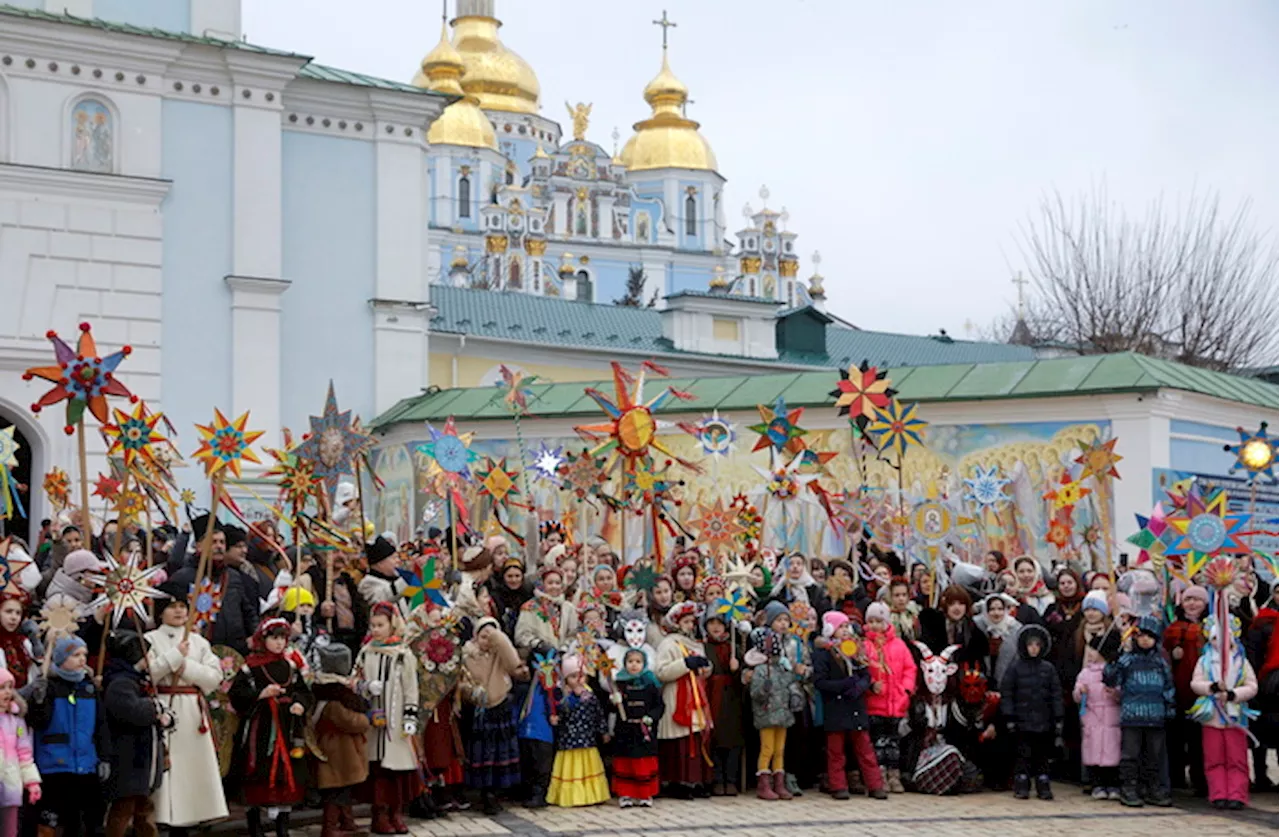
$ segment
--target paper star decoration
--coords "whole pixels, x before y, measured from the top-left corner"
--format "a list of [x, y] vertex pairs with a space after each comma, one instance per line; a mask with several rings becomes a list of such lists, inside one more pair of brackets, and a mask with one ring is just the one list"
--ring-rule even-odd
[[1248, 513], [1230, 514], [1227, 503], [1228, 497], [1224, 489], [1217, 489], [1205, 497], [1198, 483], [1193, 485], [1187, 496], [1186, 508], [1183, 512], [1168, 517], [1167, 521], [1177, 535], [1166, 550], [1166, 556], [1188, 555], [1185, 568], [1187, 576], [1192, 577], [1214, 556], [1221, 552], [1236, 553], [1247, 553], [1251, 551], [1247, 542], [1241, 538], [1249, 533], [1244, 530], [1250, 517]]
[[507, 470], [505, 458], [493, 459], [485, 456], [485, 469], [477, 469], [476, 477], [479, 484], [479, 493], [491, 497], [496, 504], [506, 506], [510, 501], [511, 497], [520, 493], [516, 481], [520, 475], [518, 470]]
[[354, 424], [351, 410], [339, 411], [333, 383], [330, 381], [322, 415], [309, 417], [310, 431], [294, 451], [296, 455], [311, 462], [315, 476], [324, 482], [330, 498], [334, 498], [341, 476], [354, 475], [354, 458], [371, 445], [371, 439]]
[[40, 611], [40, 628], [45, 639], [46, 646], [50, 646], [57, 637], [76, 633], [78, 629], [78, 621], [81, 615], [81, 607], [77, 601], [66, 594], [56, 593], [48, 597]]
[[13, 519], [15, 509], [23, 513], [18, 492], [17, 481], [10, 470], [18, 466], [17, 452], [21, 447], [15, 437], [15, 425], [0, 429], [0, 519]]
[[32, 413], [38, 413], [45, 407], [67, 401], [65, 430], [69, 436], [81, 420], [86, 409], [102, 424], [108, 423], [107, 396], [127, 397], [132, 402], [137, 400], [125, 385], [115, 378], [114, 374], [119, 365], [133, 350], [127, 345], [105, 357], [98, 357], [98, 350], [89, 323], [81, 323], [78, 344], [74, 350], [52, 330], [45, 333], [55, 349], [56, 365], [29, 368], [22, 377], [28, 381], [38, 377], [56, 385], [31, 406]]
[[206, 577], [198, 585], [192, 584], [189, 588], [189, 596], [194, 593], [194, 617], [193, 628], [197, 633], [201, 633], [209, 626], [215, 622], [222, 605], [222, 592], [221, 585]]
[[564, 461], [564, 448], [560, 446], [551, 446], [544, 441], [539, 443], [538, 449], [533, 452], [532, 464], [528, 466], [528, 470], [533, 472], [536, 479], [559, 484], [560, 480], [560, 468]]
[[418, 451], [429, 458], [432, 464], [432, 470], [461, 479], [469, 478], [471, 465], [478, 459], [478, 454], [470, 448], [475, 432], [458, 433], [454, 418], [450, 416], [446, 420], [443, 430], [439, 431], [428, 423], [429, 440], [417, 446]]
[[241, 463], [245, 460], [260, 464], [260, 460], [250, 446], [266, 432], [246, 430], [249, 414], [248, 410], [230, 423], [221, 412], [215, 408], [214, 421], [208, 425], [196, 425], [201, 439], [201, 445], [192, 456], [204, 464], [206, 476], [213, 477], [224, 469], [237, 478], [241, 476]]
[[1061, 550], [1066, 548], [1070, 542], [1073, 524], [1070, 512], [1063, 509], [1057, 512], [1051, 520], [1045, 537], [1045, 541]]
[[537, 376], [527, 374], [522, 371], [509, 369], [506, 365], [500, 365], [499, 369], [502, 379], [494, 385], [505, 390], [504, 401], [509, 410], [518, 415], [525, 415], [528, 410], [528, 401], [532, 393], [531, 387], [537, 380]]
[[835, 405], [839, 415], [846, 416], [861, 429], [865, 429], [868, 424], [877, 417], [878, 413], [888, 407], [897, 392], [891, 388], [886, 372], [870, 366], [865, 359], [860, 365], [851, 365], [846, 369], [840, 370], [841, 379], [830, 395], [836, 399]]
[[100, 473], [95, 481], [93, 489], [93, 496], [101, 498], [110, 502], [115, 500], [118, 496], [122, 487], [121, 481], [110, 476]]
[[734, 587], [744, 587], [749, 586], [751, 565], [737, 557], [735, 557], [730, 560], [725, 569], [724, 573], [724, 577], [727, 583]]
[[877, 449], [883, 452], [896, 451], [900, 457], [904, 456], [908, 447], [915, 445], [923, 445], [923, 434], [929, 424], [917, 416], [918, 403], [903, 404], [894, 398], [886, 408], [881, 409], [867, 425], [865, 432]]
[[61, 468], [55, 467], [45, 475], [43, 482], [43, 488], [52, 505], [59, 509], [66, 508], [69, 504], [70, 481], [68, 475]]
[[[586, 388], [585, 393], [608, 415], [605, 422], [573, 427], [575, 431], [583, 440], [596, 445], [590, 451], [590, 456], [606, 456], [604, 472], [611, 473], [620, 462], [624, 473], [631, 473], [651, 451], [656, 451], [696, 472], [700, 470], [696, 465], [680, 457], [657, 436], [659, 424], [655, 416], [673, 397], [688, 400], [693, 397], [668, 387], [646, 401], [644, 394], [646, 365], [634, 379], [616, 362], [612, 362], [614, 397], [610, 398], [595, 388]], [[692, 433], [693, 427], [681, 425], [681, 429]]]
[[115, 506], [118, 516], [124, 521], [137, 521], [145, 514], [146, 508], [145, 497], [143, 493], [131, 490], [119, 494]]
[[688, 522], [691, 528], [697, 531], [697, 543], [708, 546], [715, 555], [730, 548], [743, 531], [735, 511], [725, 506], [723, 500], [718, 496], [711, 505], [699, 505], [699, 517]]
[[1078, 481], [1072, 479], [1068, 471], [1064, 470], [1061, 475], [1057, 486], [1042, 495], [1044, 499], [1051, 501], [1054, 509], [1064, 511], [1069, 515], [1073, 512], [1075, 507], [1083, 498], [1092, 493], [1092, 489], [1085, 487]]
[[190, 505], [196, 502], [196, 496], [194, 490], [189, 488], [187, 489], [183, 489], [180, 493], [180, 501], [185, 505]]
[[1114, 452], [1118, 438], [1112, 438], [1104, 442], [1096, 440], [1091, 444], [1083, 447], [1082, 454], [1073, 461], [1083, 466], [1081, 480], [1092, 477], [1100, 482], [1109, 478], [1119, 479], [1120, 475], [1114, 466], [1124, 458]]
[[151, 446], [165, 441], [155, 428], [164, 417], [159, 413], [148, 415], [145, 404], [139, 400], [131, 415], [117, 408], [113, 410], [114, 423], [104, 425], [103, 430], [110, 442], [108, 456], [122, 456], [126, 468], [132, 468], [141, 463], [155, 465], [155, 456]]
[[972, 477], [963, 480], [967, 490], [963, 499], [974, 504], [980, 509], [997, 509], [1011, 500], [1005, 489], [1013, 480], [1000, 477], [999, 466], [993, 465], [985, 470], [980, 466], [975, 466]]
[[423, 563], [420, 573], [402, 568], [397, 571], [400, 576], [408, 585], [402, 592], [402, 597], [408, 600], [411, 609], [416, 608], [428, 600], [442, 607], [449, 607], [449, 602], [445, 596], [443, 579], [439, 578], [436, 571], [437, 560], [434, 556]]
[[1138, 532], [1125, 539], [1140, 548], [1138, 563], [1149, 560], [1156, 570], [1162, 569], [1165, 563], [1165, 546], [1164, 539], [1170, 531], [1162, 503], [1157, 501], [1150, 516], [1135, 515], [1139, 528]]
[[800, 493], [804, 486], [819, 478], [817, 474], [805, 474], [800, 472], [801, 457], [797, 456], [787, 464], [779, 466], [775, 460], [773, 467], [768, 469], [752, 465], [753, 469], [765, 479], [765, 489], [773, 499], [785, 502], [795, 499]]
[[106, 573], [91, 573], [86, 575], [96, 587], [97, 598], [86, 606], [86, 611], [93, 612], [104, 605], [110, 605], [113, 626], [118, 626], [126, 611], [132, 611], [142, 623], [147, 620], [146, 603], [161, 593], [152, 586], [156, 577], [165, 571], [163, 564], [149, 568], [138, 566], [143, 556], [138, 552], [131, 552], [122, 563], [108, 551], [106, 555]]
[[1248, 474], [1248, 480], [1255, 481], [1262, 476], [1275, 481], [1278, 446], [1280, 446], [1280, 439], [1267, 433], [1268, 422], [1263, 421], [1255, 434], [1249, 434], [1242, 428], [1236, 429], [1240, 437], [1239, 444], [1225, 446], [1225, 449], [1236, 456], [1236, 461], [1229, 469], [1230, 474], [1239, 469], [1244, 469]]
[[0, 429], [0, 468], [14, 468], [18, 466], [17, 452], [21, 447], [15, 438], [16, 427], [11, 425]]
[[760, 434], [752, 450], [755, 451], [769, 448], [778, 453], [786, 452], [794, 456], [806, 448], [806, 444], [802, 437], [808, 432], [797, 425], [805, 408], [788, 409], [784, 398], [780, 395], [772, 406], [758, 405], [757, 409], [762, 420], [760, 424], [752, 425], [747, 429]]
[[654, 588], [658, 579], [658, 573], [652, 564], [646, 560], [635, 564], [627, 574], [624, 581], [624, 586], [630, 589], [641, 590], [647, 592]]
[[22, 573], [26, 567], [33, 563], [23, 548], [13, 542], [11, 538], [6, 536], [0, 539], [0, 595], [22, 596], [25, 592], [21, 586], [20, 579]]
[[280, 501], [295, 510], [302, 509], [324, 481], [315, 475], [313, 461], [297, 454], [298, 446], [294, 445], [292, 435], [288, 429], [283, 429], [283, 448], [266, 448], [267, 453], [273, 458], [272, 467], [264, 473], [264, 477], [278, 480]]
[[696, 436], [704, 454], [710, 456], [726, 456], [731, 453], [736, 439], [736, 429], [734, 424], [727, 419], [720, 417], [717, 410], [713, 410], [712, 415], [703, 417], [694, 427]]
[[568, 454], [559, 471], [563, 489], [572, 492], [577, 500], [582, 501], [591, 496], [599, 494], [603, 484], [607, 478], [603, 469], [603, 458], [592, 456], [585, 450], [578, 454]]

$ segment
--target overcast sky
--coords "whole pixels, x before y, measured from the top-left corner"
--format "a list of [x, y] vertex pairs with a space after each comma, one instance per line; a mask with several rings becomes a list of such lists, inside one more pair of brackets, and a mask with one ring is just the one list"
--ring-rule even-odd
[[[690, 117], [700, 121], [725, 177], [729, 228], [738, 230], [745, 201], [759, 207], [758, 189], [767, 183], [771, 207], [787, 207], [804, 259], [800, 276], [812, 273], [808, 255], [819, 249], [832, 311], [865, 328], [966, 335], [966, 323], [986, 324], [1014, 301], [1011, 274], [1022, 265], [1016, 232], [1043, 195], [1056, 189], [1072, 195], [1105, 184], [1114, 201], [1140, 209], [1155, 196], [1174, 200], [1194, 190], [1218, 190], [1228, 205], [1251, 199], [1257, 225], [1275, 234], [1280, 196], [1277, 7], [1275, 0], [1076, 0], [882, 3], [865, 0], [497, 0], [504, 42], [531, 63], [541, 82], [543, 113], [567, 126], [564, 100], [593, 102], [589, 138], [610, 149], [615, 125], [626, 142], [632, 124], [650, 113], [640, 93], [660, 65], [660, 30], [649, 23], [666, 9], [679, 26], [671, 32], [671, 67], [691, 90]], [[311, 55], [321, 63], [407, 81], [438, 36], [440, 4], [431, 0], [243, 0], [245, 35], [252, 42]]]

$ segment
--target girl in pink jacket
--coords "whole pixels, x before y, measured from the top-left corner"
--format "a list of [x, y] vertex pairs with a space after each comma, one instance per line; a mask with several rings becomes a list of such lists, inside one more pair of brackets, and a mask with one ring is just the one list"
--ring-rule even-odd
[[893, 793], [904, 793], [900, 771], [900, 725], [907, 715], [911, 696], [915, 689], [918, 668], [908, 647], [897, 635], [890, 621], [890, 609], [880, 601], [867, 606], [864, 618], [865, 646], [871, 677], [871, 689], [865, 694], [871, 737], [886, 788]]
[[1121, 752], [1120, 702], [1117, 692], [1103, 684], [1103, 673], [1107, 660], [1117, 658], [1120, 648], [1120, 636], [1118, 631], [1110, 630], [1103, 634], [1091, 638], [1085, 650], [1084, 665], [1075, 682], [1073, 696], [1080, 708], [1082, 736], [1081, 743], [1081, 760], [1086, 772], [1086, 787], [1092, 784], [1092, 798], [1098, 800], [1116, 800], [1120, 799], [1118, 769]]
[[17, 837], [19, 815], [25, 790], [32, 804], [38, 802], [41, 796], [40, 777], [34, 761], [32, 740], [25, 721], [19, 714], [19, 707], [15, 699], [15, 678], [8, 670], [0, 669], [0, 837]]

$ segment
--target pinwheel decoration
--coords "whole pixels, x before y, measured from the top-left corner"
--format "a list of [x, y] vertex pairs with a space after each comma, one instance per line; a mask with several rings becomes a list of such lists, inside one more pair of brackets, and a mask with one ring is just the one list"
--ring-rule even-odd
[[335, 494], [341, 477], [354, 474], [355, 457], [372, 445], [372, 439], [353, 422], [351, 410], [339, 411], [333, 383], [330, 381], [322, 416], [310, 416], [310, 431], [294, 451], [296, 455], [311, 462], [314, 475], [324, 483], [331, 499]]
[[713, 603], [713, 612], [725, 616], [730, 622], [735, 623], [751, 617], [751, 607], [750, 600], [745, 590], [739, 587], [731, 590], [727, 596], [716, 598]]
[[1115, 466], [1124, 458], [1114, 452], [1118, 439], [1114, 437], [1104, 442], [1097, 440], [1090, 444], [1083, 447], [1081, 455], [1073, 461], [1083, 466], [1081, 480], [1092, 477], [1100, 483], [1108, 479], [1119, 479], [1120, 475]]
[[1251, 551], [1243, 536], [1249, 534], [1244, 530], [1251, 516], [1247, 513], [1234, 514], [1229, 511], [1225, 489], [1216, 489], [1206, 497], [1197, 482], [1188, 493], [1185, 510], [1166, 519], [1177, 535], [1166, 550], [1166, 556], [1186, 555], [1186, 575], [1192, 578], [1208, 561], [1221, 552], [1236, 552], [1247, 553]]
[[220, 584], [207, 578], [202, 580], [197, 584], [191, 584], [189, 591], [189, 598], [194, 600], [194, 615], [193, 630], [200, 633], [215, 622], [222, 606], [222, 589]]
[[758, 405], [757, 409], [762, 421], [747, 428], [759, 434], [752, 451], [770, 448], [776, 453], [787, 453], [794, 456], [804, 450], [807, 445], [802, 437], [809, 432], [800, 427], [798, 423], [804, 411], [804, 407], [789, 409], [781, 394], [772, 406]]
[[560, 469], [565, 460], [564, 450], [563, 446], [552, 446], [543, 441], [533, 453], [533, 461], [529, 468], [539, 480], [559, 484], [561, 480]]
[[1077, 480], [1072, 479], [1068, 470], [1064, 470], [1060, 476], [1058, 485], [1042, 495], [1044, 499], [1051, 501], [1054, 511], [1064, 511], [1067, 515], [1072, 514], [1076, 505], [1085, 497], [1092, 493], [1092, 489], [1084, 486]]
[[593, 456], [584, 449], [580, 454], [568, 454], [560, 467], [560, 476], [563, 488], [571, 492], [578, 501], [583, 501], [590, 497], [599, 495], [603, 484], [607, 478], [603, 470], [604, 460], [600, 457]]
[[121, 362], [133, 350], [127, 345], [105, 357], [100, 357], [89, 323], [81, 323], [79, 327], [81, 332], [76, 348], [72, 348], [53, 331], [45, 333], [55, 349], [56, 365], [29, 368], [22, 377], [28, 381], [38, 377], [55, 385], [30, 407], [37, 414], [45, 407], [67, 401], [65, 432], [70, 435], [83, 420], [84, 411], [88, 410], [100, 423], [106, 424], [109, 418], [107, 396], [127, 397], [132, 403], [138, 399], [113, 375]]
[[[633, 378], [616, 361], [611, 364], [613, 372], [614, 395], [612, 399], [595, 388], [586, 388], [585, 392], [607, 415], [607, 421], [573, 427], [575, 432], [584, 440], [595, 445], [590, 451], [591, 456], [606, 456], [604, 473], [609, 474], [620, 462], [624, 473], [632, 473], [653, 450], [693, 471], [700, 472], [698, 466], [680, 457], [658, 437], [659, 422], [654, 415], [674, 398], [692, 400], [693, 396], [668, 386], [647, 401], [644, 394], [645, 371], [656, 368], [646, 362], [637, 377]], [[681, 429], [693, 433], [692, 426], [680, 425]]]
[[1280, 439], [1267, 433], [1268, 423], [1263, 421], [1256, 433], [1249, 434], [1242, 428], [1236, 429], [1241, 441], [1235, 445], [1228, 445], [1223, 448], [1236, 456], [1236, 461], [1228, 471], [1232, 473], [1241, 468], [1247, 472], [1249, 481], [1253, 482], [1264, 476], [1271, 480], [1275, 480], [1278, 448]]
[[1001, 476], [998, 465], [992, 465], [988, 470], [975, 465], [972, 478], [962, 479], [967, 489], [963, 499], [982, 509], [998, 509], [1009, 502], [1010, 498], [1005, 489], [1013, 480]]
[[114, 423], [104, 425], [103, 430], [109, 441], [108, 456], [122, 456], [125, 468], [132, 468], [141, 462], [153, 466], [156, 461], [151, 445], [165, 442], [164, 437], [155, 429], [164, 417], [159, 413], [148, 414], [145, 403], [138, 401], [132, 413], [127, 413], [117, 408], [113, 410]]
[[830, 395], [836, 399], [835, 405], [839, 415], [846, 416], [862, 430], [879, 415], [880, 411], [887, 409], [897, 392], [890, 385], [886, 371], [879, 370], [865, 360], [860, 364], [840, 370], [841, 379]]
[[485, 457], [484, 467], [476, 470], [476, 478], [479, 484], [479, 494], [490, 497], [496, 505], [507, 506], [510, 502], [512, 497], [519, 494], [520, 490], [515, 482], [519, 476], [518, 470], [507, 470], [505, 457], [495, 460], [489, 457]]
[[16, 440], [14, 425], [0, 429], [0, 519], [13, 519], [15, 508], [19, 514], [25, 514], [22, 508], [16, 479], [11, 471], [18, 466], [17, 452], [21, 446]]
[[238, 478], [241, 473], [241, 463], [246, 460], [255, 463], [261, 462], [250, 446], [263, 435], [265, 431], [251, 431], [246, 429], [249, 416], [248, 410], [231, 422], [216, 407], [214, 421], [208, 425], [196, 425], [201, 441], [200, 447], [194, 452], [193, 457], [204, 464], [206, 476], [213, 477], [225, 471]]
[[120, 494], [122, 487], [121, 481], [112, 477], [100, 473], [94, 485], [93, 491], [93, 495], [109, 502], [114, 502]]
[[701, 421], [694, 425], [694, 433], [705, 455], [716, 457], [728, 456], [732, 451], [736, 440], [736, 426], [726, 418], [719, 417], [718, 410], [713, 410], [712, 415], [703, 417]]
[[722, 499], [717, 497], [711, 505], [699, 505], [699, 516], [689, 522], [689, 526], [697, 531], [697, 544], [708, 546], [714, 555], [729, 550], [744, 530], [735, 511], [726, 507]]
[[280, 502], [287, 505], [295, 511], [302, 510], [324, 480], [315, 474], [313, 460], [299, 456], [290, 431], [286, 428], [283, 432], [283, 448], [266, 448], [273, 460], [272, 467], [264, 473], [264, 477], [276, 479], [279, 485], [279, 496]]
[[537, 376], [527, 374], [519, 370], [513, 370], [505, 365], [500, 365], [499, 370], [501, 377], [501, 381], [495, 382], [495, 386], [505, 390], [504, 401], [509, 410], [520, 415], [526, 414], [528, 410], [528, 401], [532, 394], [531, 386], [537, 381]]
[[61, 468], [55, 467], [46, 474], [43, 481], [43, 490], [53, 506], [58, 509], [66, 508], [70, 501], [70, 483], [68, 475]]
[[402, 568], [398, 569], [398, 573], [408, 586], [402, 592], [402, 597], [408, 600], [411, 609], [415, 609], [429, 600], [440, 607], [448, 607], [449, 603], [444, 594], [444, 580], [437, 575], [437, 558], [433, 557], [425, 561], [418, 572]]
[[895, 398], [870, 421], [865, 429], [866, 435], [880, 452], [896, 451], [901, 459], [908, 448], [915, 445], [923, 445], [923, 436], [928, 423], [918, 417], [918, 403], [903, 404]]
[[97, 597], [85, 607], [90, 613], [105, 605], [110, 605], [113, 626], [118, 626], [126, 611], [132, 611], [140, 623], [147, 620], [146, 603], [161, 593], [152, 586], [157, 576], [164, 572], [163, 565], [147, 568], [139, 565], [143, 557], [139, 551], [130, 552], [122, 562], [108, 551], [106, 555], [106, 570], [102, 573], [90, 573], [86, 575], [97, 590]]

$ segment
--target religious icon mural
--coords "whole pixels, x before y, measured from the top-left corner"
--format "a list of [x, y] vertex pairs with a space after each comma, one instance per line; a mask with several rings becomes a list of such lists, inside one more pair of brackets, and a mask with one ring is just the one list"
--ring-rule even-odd
[[84, 99], [76, 104], [71, 113], [71, 168], [83, 171], [112, 173], [114, 167], [113, 146], [114, 119], [109, 109], [100, 101], [93, 99]]

